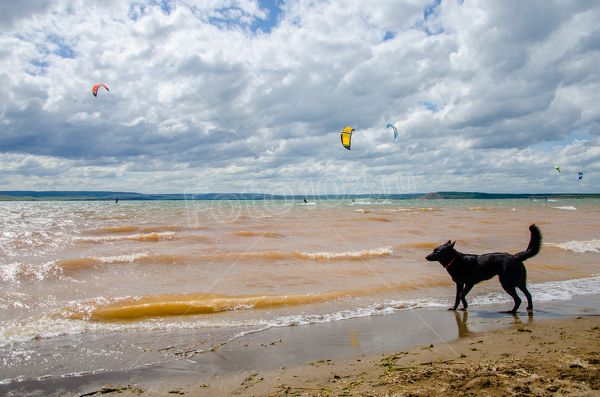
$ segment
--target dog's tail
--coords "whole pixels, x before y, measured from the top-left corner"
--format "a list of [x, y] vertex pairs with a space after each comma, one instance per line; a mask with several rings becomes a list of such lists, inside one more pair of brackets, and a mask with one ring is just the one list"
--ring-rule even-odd
[[539, 228], [535, 224], [531, 224], [529, 228], [531, 235], [530, 241], [526, 251], [522, 251], [514, 255], [521, 261], [524, 261], [528, 259], [533, 257], [538, 254], [541, 248], [542, 244], [542, 234]]

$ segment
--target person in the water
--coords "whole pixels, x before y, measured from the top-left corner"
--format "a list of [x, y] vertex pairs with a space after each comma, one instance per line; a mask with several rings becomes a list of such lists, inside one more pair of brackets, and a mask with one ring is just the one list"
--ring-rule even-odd
[[304, 198], [304, 203], [308, 203], [306, 198]]

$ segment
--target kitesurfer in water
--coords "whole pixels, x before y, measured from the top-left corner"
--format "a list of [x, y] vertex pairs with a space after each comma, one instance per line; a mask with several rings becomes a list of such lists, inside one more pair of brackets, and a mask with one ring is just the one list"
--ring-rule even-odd
[[118, 204], [118, 199], [117, 197], [115, 203]]
[[306, 198], [304, 198], [304, 203], [308, 203]]

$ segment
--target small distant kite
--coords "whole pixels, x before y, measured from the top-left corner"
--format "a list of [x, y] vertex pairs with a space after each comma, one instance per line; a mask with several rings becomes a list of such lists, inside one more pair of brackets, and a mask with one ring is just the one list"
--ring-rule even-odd
[[556, 166], [554, 168], [560, 173], [562, 173], [562, 169], [560, 167]]
[[92, 92], [95, 97], [97, 97], [97, 93], [100, 86], [104, 87], [108, 92], [109, 90], [109, 89], [106, 85], [98, 83], [93, 86]]
[[579, 171], [578, 170], [579, 180], [579, 181], [582, 180], [583, 176], [583, 172]]
[[355, 131], [353, 128], [349, 127], [345, 127], [341, 132], [341, 141], [343, 145], [347, 150], [351, 150], [351, 138], [353, 131]]
[[394, 132], [394, 141], [397, 141], [398, 133], [398, 132], [395, 126], [391, 124], [387, 124], [387, 127], [386, 128], [392, 127], [392, 128]]

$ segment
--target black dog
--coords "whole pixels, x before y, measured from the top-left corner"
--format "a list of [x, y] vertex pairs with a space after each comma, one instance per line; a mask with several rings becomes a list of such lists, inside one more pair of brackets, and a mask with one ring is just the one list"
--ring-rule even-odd
[[498, 275], [502, 287], [514, 300], [514, 308], [507, 313], [516, 313], [522, 301], [517, 294], [516, 287], [520, 289], [526, 297], [528, 302], [527, 311], [533, 311], [532, 298], [526, 287], [526, 270], [523, 262], [539, 253], [542, 243], [542, 233], [536, 225], [532, 224], [529, 228], [531, 235], [530, 241], [526, 251], [520, 252], [514, 255], [507, 253], [492, 253], [481, 255], [463, 254], [454, 249], [455, 242], [448, 241], [447, 243], [436, 248], [425, 258], [430, 261], [439, 261], [446, 269], [457, 286], [457, 291], [454, 306], [448, 310], [456, 310], [461, 300], [465, 311], [468, 306], [465, 298], [475, 284]]

